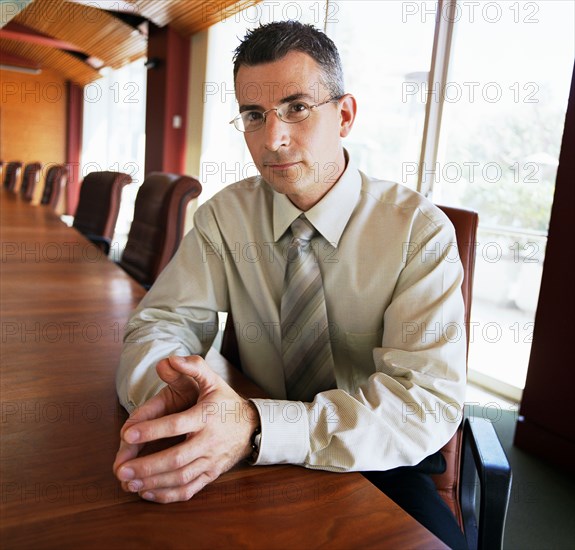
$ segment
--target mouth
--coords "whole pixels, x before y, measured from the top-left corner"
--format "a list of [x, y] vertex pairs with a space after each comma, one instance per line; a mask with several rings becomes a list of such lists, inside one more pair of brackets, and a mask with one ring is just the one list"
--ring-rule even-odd
[[287, 163], [264, 163], [265, 167], [273, 171], [284, 171], [299, 164], [299, 162], [291, 162]]

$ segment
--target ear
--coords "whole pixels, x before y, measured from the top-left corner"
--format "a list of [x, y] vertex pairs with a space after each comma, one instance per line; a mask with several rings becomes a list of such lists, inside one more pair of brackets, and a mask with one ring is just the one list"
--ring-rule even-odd
[[354, 96], [350, 94], [346, 94], [339, 100], [340, 110], [340, 137], [346, 137], [351, 131], [356, 116], [357, 108], [357, 104]]

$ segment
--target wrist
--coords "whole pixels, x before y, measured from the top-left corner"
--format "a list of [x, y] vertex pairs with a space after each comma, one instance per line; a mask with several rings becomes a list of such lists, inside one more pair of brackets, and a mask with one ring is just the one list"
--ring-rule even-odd
[[256, 462], [258, 456], [261, 437], [261, 423], [259, 413], [257, 408], [251, 401], [247, 401], [246, 409], [247, 413], [245, 417], [249, 425], [249, 438], [244, 455], [245, 459], [252, 463]]
[[258, 426], [254, 431], [251, 438], [251, 452], [249, 458], [248, 456], [248, 461], [252, 464], [256, 463], [258, 459], [260, 451], [261, 437], [261, 428]]

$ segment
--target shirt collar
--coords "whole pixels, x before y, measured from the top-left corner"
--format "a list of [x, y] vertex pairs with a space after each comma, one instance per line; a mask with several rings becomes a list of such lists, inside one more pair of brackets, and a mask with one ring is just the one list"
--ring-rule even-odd
[[[330, 244], [336, 247], [356, 205], [359, 198], [361, 187], [361, 176], [345, 149], [344, 151], [347, 162], [346, 169], [339, 179], [326, 195], [315, 205], [305, 213], [306, 217]], [[273, 191], [273, 228], [274, 240], [277, 242], [296, 218], [303, 213], [285, 195]]]

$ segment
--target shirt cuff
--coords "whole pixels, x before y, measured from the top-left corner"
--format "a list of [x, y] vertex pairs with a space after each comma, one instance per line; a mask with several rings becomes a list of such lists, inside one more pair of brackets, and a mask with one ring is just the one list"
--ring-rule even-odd
[[253, 465], [263, 465], [284, 463], [293, 464], [303, 464], [309, 452], [309, 428], [307, 411], [303, 402], [262, 399], [250, 399], [254, 404], [259, 412], [261, 423], [261, 436], [259, 454]]

